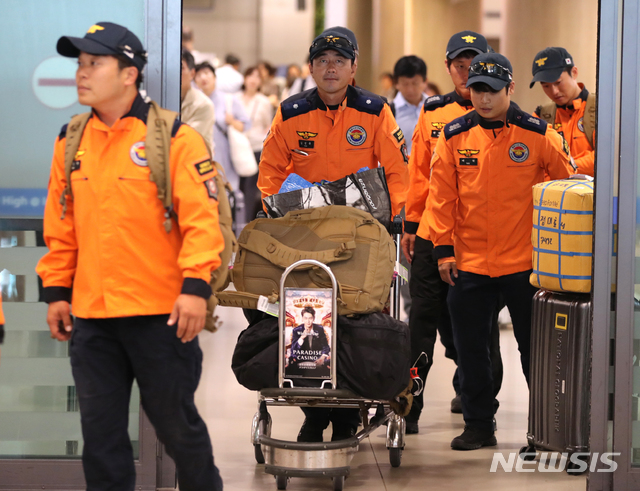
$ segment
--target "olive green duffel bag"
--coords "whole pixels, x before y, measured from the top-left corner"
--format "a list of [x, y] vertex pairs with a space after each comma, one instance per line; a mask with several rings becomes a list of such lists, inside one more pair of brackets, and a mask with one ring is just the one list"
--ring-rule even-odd
[[[280, 218], [266, 218], [254, 220], [245, 227], [238, 240], [239, 250], [234, 263], [231, 277], [237, 292], [221, 292], [216, 294], [220, 305], [256, 309], [258, 296], [266, 296], [272, 304], [278, 299], [281, 276], [287, 267], [301, 259], [315, 259], [329, 266], [338, 281], [338, 314], [343, 315], [381, 312], [388, 303], [395, 262], [395, 245], [387, 230], [368, 213], [351, 207], [334, 205], [315, 209], [293, 211]], [[325, 271], [318, 267], [307, 265], [296, 269], [288, 275], [285, 286], [303, 288], [322, 288], [331, 287], [331, 282]]]

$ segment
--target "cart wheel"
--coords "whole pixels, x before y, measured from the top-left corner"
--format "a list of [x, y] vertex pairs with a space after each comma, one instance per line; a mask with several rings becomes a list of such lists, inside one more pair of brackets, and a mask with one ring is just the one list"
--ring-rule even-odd
[[258, 464], [263, 464], [265, 463], [265, 459], [263, 453], [261, 449], [261, 445], [259, 444], [254, 444], [254, 453], [255, 459]]
[[578, 459], [583, 462], [586, 466], [582, 465], [574, 463], [570, 461], [567, 464], [565, 470], [569, 475], [578, 476], [584, 474], [588, 470], [588, 466], [589, 462], [587, 456], [578, 456]]
[[283, 475], [277, 475], [275, 476], [277, 488], [279, 490], [286, 490], [288, 483], [289, 478], [287, 476]]
[[402, 449], [400, 448], [389, 448], [389, 457], [391, 466], [395, 468], [399, 467], [401, 465], [402, 455]]
[[334, 491], [342, 491], [344, 487], [345, 477], [346, 476], [338, 476], [333, 478], [333, 487]]
[[522, 446], [519, 452], [521, 458], [525, 461], [531, 461], [535, 460], [536, 454], [536, 448], [531, 445]]

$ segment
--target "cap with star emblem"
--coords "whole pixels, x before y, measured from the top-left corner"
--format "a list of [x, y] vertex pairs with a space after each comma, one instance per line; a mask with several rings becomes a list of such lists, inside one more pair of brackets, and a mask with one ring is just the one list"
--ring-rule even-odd
[[535, 82], [553, 83], [559, 79], [566, 68], [572, 68], [574, 64], [572, 56], [568, 53], [566, 49], [559, 47], [549, 47], [537, 53], [533, 60], [532, 70], [533, 78], [530, 84], [530, 88], [534, 87]]
[[450, 38], [448, 44], [447, 43], [446, 55], [448, 59], [453, 59], [464, 51], [470, 50], [478, 54], [489, 52], [489, 46], [484, 36], [475, 32], [466, 30], [455, 34]]
[[57, 43], [57, 52], [64, 57], [77, 58], [83, 52], [93, 55], [125, 55], [141, 72], [147, 60], [147, 55], [139, 38], [125, 27], [109, 22], [100, 22], [90, 27], [83, 38], [67, 36], [61, 37]]
[[309, 61], [311, 62], [316, 56], [325, 51], [330, 49], [336, 51], [342, 55], [349, 59], [354, 60], [358, 53], [358, 46], [355, 35], [352, 31], [344, 27], [337, 26], [337, 27], [328, 28], [315, 38], [309, 50]]

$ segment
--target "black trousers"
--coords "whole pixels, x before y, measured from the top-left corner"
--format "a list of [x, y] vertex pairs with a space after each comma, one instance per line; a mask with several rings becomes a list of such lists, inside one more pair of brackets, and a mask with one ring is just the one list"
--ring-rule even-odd
[[511, 314], [514, 334], [518, 344], [523, 372], [528, 384], [529, 380], [529, 365], [532, 300], [537, 289], [529, 283], [529, 271], [492, 278], [487, 276], [460, 271], [454, 287], [449, 288], [448, 303], [452, 323], [455, 346], [457, 350], [463, 413], [466, 425], [487, 430], [493, 429], [493, 379], [490, 353], [492, 321], [495, 306], [501, 294]]
[[[447, 302], [449, 287], [440, 277], [437, 262], [433, 257], [433, 243], [416, 235], [410, 281], [409, 285], [412, 299], [412, 304], [409, 319], [412, 359], [416, 361], [423, 351], [427, 356], [427, 362], [418, 364], [418, 374], [424, 383], [433, 362], [433, 355], [437, 334], [440, 333], [440, 339], [445, 348], [445, 356], [457, 363], [458, 354], [454, 342]], [[494, 400], [501, 388], [503, 374], [503, 367], [500, 352], [498, 318], [498, 313], [502, 307], [496, 301], [492, 319], [491, 363], [494, 385]], [[417, 423], [424, 405], [424, 392], [414, 398], [412, 407], [407, 419]], [[453, 384], [456, 394], [460, 393], [458, 369], [454, 375]], [[499, 404], [495, 399], [495, 410]]]
[[[254, 175], [247, 177], [239, 177], [239, 187], [244, 196], [245, 216], [246, 223], [253, 221], [259, 211], [263, 210], [260, 190], [257, 186], [259, 172]], [[261, 153], [263, 152], [254, 152], [255, 157], [257, 162], [260, 163]]]
[[202, 354], [197, 339], [184, 344], [176, 336], [176, 326], [167, 326], [168, 315], [147, 316], [105, 319], [76, 319], [70, 343], [70, 358], [78, 395], [84, 444], [82, 460], [88, 491], [133, 491], [136, 479], [132, 448], [128, 432], [129, 405], [133, 380], [137, 381], [140, 391], [142, 405], [156, 431], [158, 437], [176, 464], [179, 486], [182, 491], [222, 491], [222, 481], [214, 462], [211, 443], [206, 426], [195, 407], [194, 396], [201, 374]]
[[354, 408], [325, 408], [301, 407], [308, 421], [312, 426], [319, 427], [326, 429], [331, 421], [334, 430], [340, 426], [346, 426], [357, 430], [361, 420], [359, 410]]

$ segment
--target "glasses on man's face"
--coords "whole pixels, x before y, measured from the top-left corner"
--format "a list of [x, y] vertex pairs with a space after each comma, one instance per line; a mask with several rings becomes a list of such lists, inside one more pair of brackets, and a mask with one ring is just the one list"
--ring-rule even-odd
[[350, 48], [355, 51], [355, 47], [351, 41], [345, 38], [333, 36], [327, 36], [311, 44], [311, 48], [314, 49], [318, 47], [329, 47], [346, 48]]
[[510, 79], [512, 75], [510, 70], [498, 64], [482, 62], [478, 62], [470, 66], [470, 72], [477, 75], [486, 74], [494, 74], [499, 76], [508, 75]]

